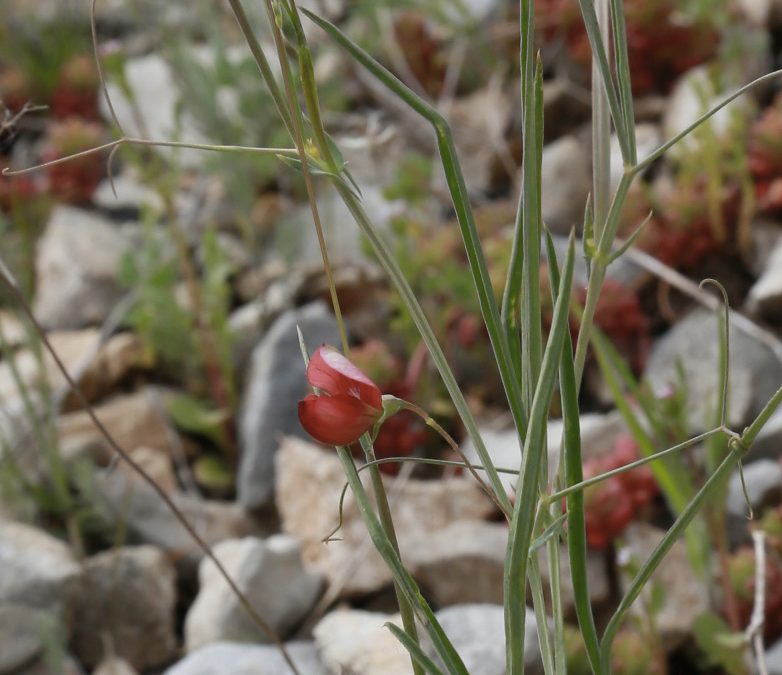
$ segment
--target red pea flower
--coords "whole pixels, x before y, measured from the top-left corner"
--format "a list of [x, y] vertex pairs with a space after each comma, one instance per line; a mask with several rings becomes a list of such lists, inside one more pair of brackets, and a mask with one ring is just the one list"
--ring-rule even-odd
[[371, 429], [383, 414], [382, 392], [363, 372], [333, 347], [323, 344], [313, 354], [307, 368], [306, 374], [309, 384], [319, 390], [320, 394], [311, 394], [298, 403], [299, 419], [305, 430], [318, 441], [330, 445], [348, 445], [358, 440], [361, 435]]

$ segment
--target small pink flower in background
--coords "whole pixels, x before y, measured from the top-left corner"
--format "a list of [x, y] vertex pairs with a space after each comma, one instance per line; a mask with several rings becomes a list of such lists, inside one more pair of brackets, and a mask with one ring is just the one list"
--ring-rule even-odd
[[307, 379], [310, 385], [318, 389], [320, 393], [309, 395], [299, 402], [298, 411], [300, 421], [305, 430], [318, 441], [332, 445], [349, 445], [374, 426], [383, 414], [382, 394], [379, 388], [357, 367], [333, 347], [324, 344], [314, 352], [307, 368]]

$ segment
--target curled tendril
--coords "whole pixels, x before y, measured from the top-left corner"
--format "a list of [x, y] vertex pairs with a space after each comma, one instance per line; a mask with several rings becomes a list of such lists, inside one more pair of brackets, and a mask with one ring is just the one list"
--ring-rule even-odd
[[724, 372], [721, 373], [722, 387], [720, 405], [720, 425], [727, 426], [728, 389], [729, 385], [730, 353], [730, 340], [729, 317], [730, 308], [728, 295], [726, 290], [720, 282], [712, 278], [706, 278], [700, 282], [699, 288], [702, 289], [707, 285], [711, 285], [718, 289], [722, 296], [723, 300], [723, 318], [721, 328], [722, 333], [720, 344], [722, 350], [724, 350]]

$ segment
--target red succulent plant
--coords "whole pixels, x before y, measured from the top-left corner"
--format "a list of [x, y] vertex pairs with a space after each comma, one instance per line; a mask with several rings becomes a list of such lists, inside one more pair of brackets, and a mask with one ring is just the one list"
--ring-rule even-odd
[[[649, 466], [642, 466], [611, 477], [584, 490], [584, 506], [587, 541], [588, 546], [595, 549], [603, 549], [614, 539], [621, 534], [639, 510], [649, 504], [660, 491]], [[613, 450], [609, 454], [588, 460], [584, 466], [584, 477], [589, 478], [619, 468], [639, 459], [638, 446], [630, 435], [621, 435], [615, 441]]]
[[[50, 193], [62, 201], [73, 203], [83, 203], [90, 200], [104, 173], [103, 160], [100, 154], [95, 153], [72, 159], [61, 163], [47, 166]], [[100, 125], [75, 118], [71, 118], [64, 121], [50, 124], [41, 158], [45, 162], [50, 162], [99, 146], [103, 139], [103, 130]]]
[[378, 386], [347, 358], [331, 346], [322, 345], [313, 354], [308, 366], [306, 374], [309, 384], [317, 389], [320, 393], [309, 395], [299, 402], [298, 411], [300, 421], [305, 430], [318, 441], [331, 445], [348, 445], [358, 440], [360, 436], [371, 429], [383, 414], [382, 394]]

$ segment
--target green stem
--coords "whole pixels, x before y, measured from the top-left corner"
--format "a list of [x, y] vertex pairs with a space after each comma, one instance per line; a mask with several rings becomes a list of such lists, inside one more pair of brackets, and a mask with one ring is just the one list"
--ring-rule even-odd
[[729, 433], [726, 429], [719, 427], [701, 434], [681, 443], [651, 455], [585, 480], [580, 480], [566, 488], [548, 495], [543, 499], [548, 503], [552, 503], [580, 492], [589, 487], [612, 477], [640, 467], [654, 461], [662, 459], [668, 455], [698, 444], [703, 441], [718, 434]]
[[[401, 555], [388, 499], [379, 468], [376, 464], [372, 464], [369, 469], [373, 492], [381, 525], [393, 549], [401, 560]], [[409, 636], [410, 640], [416, 645], [420, 644], [412, 605], [397, 582], [394, 580], [394, 588], [405, 633]], [[359, 440], [368, 463], [376, 461], [373, 446], [367, 433]], [[415, 675], [424, 675], [424, 671], [421, 665], [411, 656], [413, 671]]]
[[406, 596], [418, 619], [426, 629], [438, 654], [443, 661], [450, 675], [469, 675], [463, 663], [435, 618], [434, 614], [409, 573], [404, 567], [397, 553], [382, 527], [361, 481], [350, 453], [345, 447], [337, 447], [336, 449], [358, 508], [374, 546], [389, 568], [402, 593]]

